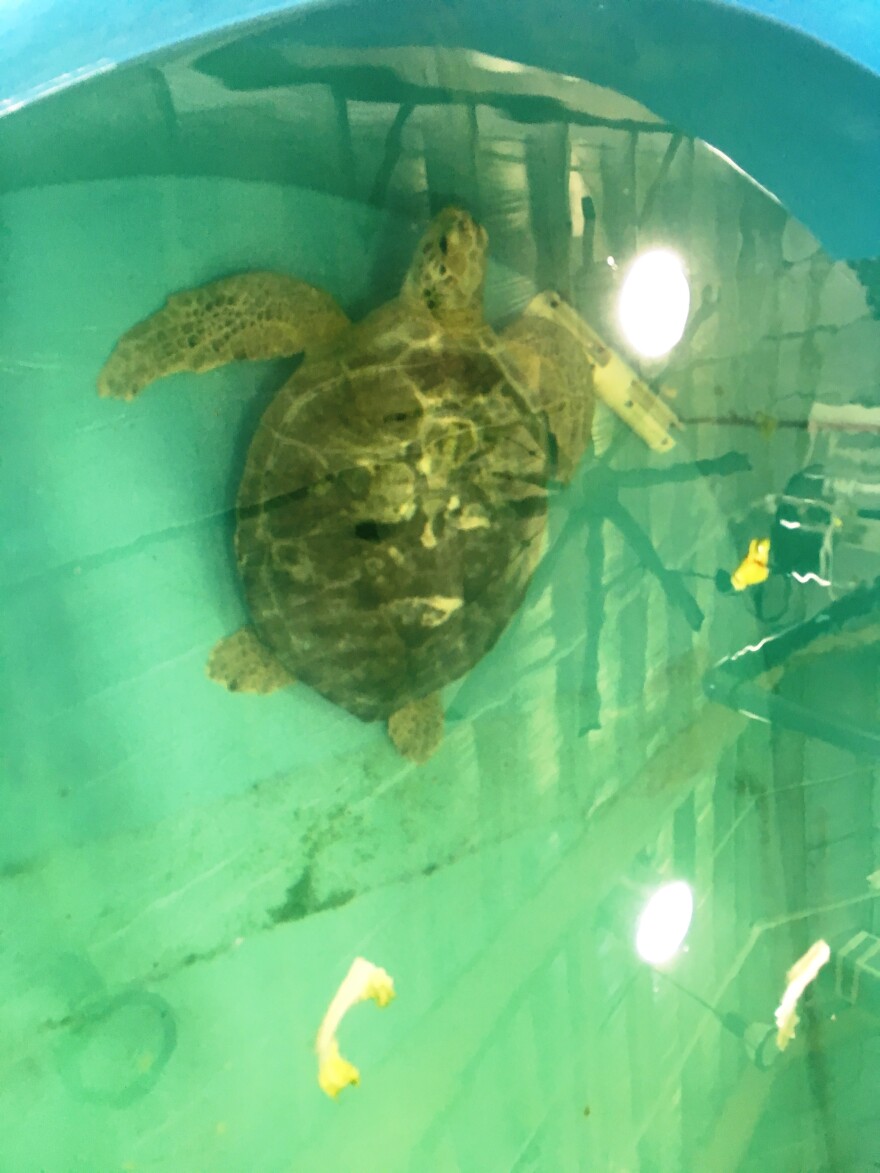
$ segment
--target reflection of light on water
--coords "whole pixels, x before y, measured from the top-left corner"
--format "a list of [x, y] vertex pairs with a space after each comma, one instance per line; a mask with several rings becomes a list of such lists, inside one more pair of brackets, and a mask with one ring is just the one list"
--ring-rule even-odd
[[809, 582], [814, 582], [823, 587], [831, 587], [831, 581], [820, 576], [812, 572], [801, 574], [792, 570], [792, 577], [801, 584], [805, 584]]
[[652, 249], [640, 255], [631, 265], [622, 286], [618, 306], [618, 318], [622, 332], [633, 349], [646, 358], [658, 358], [669, 352], [681, 339], [687, 320], [690, 304], [690, 290], [681, 259], [669, 249]]
[[717, 148], [708, 143], [702, 143], [701, 145], [721, 160], [735, 172], [744, 177], [759, 191], [776, 205], [781, 206], [781, 202], [775, 194], [755, 179], [732, 159]]
[[636, 930], [636, 951], [642, 959], [652, 965], [659, 965], [671, 960], [681, 947], [689, 929], [693, 913], [693, 893], [685, 881], [673, 881], [654, 892], [640, 914]]

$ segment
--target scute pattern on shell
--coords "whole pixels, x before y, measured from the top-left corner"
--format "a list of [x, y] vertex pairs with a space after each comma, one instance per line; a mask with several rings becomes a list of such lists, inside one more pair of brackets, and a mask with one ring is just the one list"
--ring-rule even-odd
[[288, 382], [267, 410], [251, 445], [240, 489], [236, 546], [249, 609], [258, 633], [293, 675], [364, 720], [379, 719], [459, 678], [491, 648], [518, 606], [540, 555], [545, 522], [549, 447], [543, 419], [530, 409], [487, 332], [445, 333], [432, 324], [391, 318], [383, 324], [362, 323], [332, 358], [311, 363]]

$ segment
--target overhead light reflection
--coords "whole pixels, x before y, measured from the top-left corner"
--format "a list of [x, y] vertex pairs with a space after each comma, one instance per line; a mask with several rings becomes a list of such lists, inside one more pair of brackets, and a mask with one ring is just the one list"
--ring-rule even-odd
[[637, 924], [635, 941], [637, 954], [650, 965], [662, 965], [671, 960], [681, 948], [689, 930], [693, 914], [694, 900], [690, 886], [684, 881], [678, 880], [666, 884], [654, 892], [640, 913]]
[[623, 282], [618, 303], [618, 318], [620, 327], [629, 345], [640, 355], [646, 358], [658, 358], [668, 353], [682, 339], [690, 307], [690, 289], [681, 259], [673, 250], [658, 248], [645, 251], [633, 261]]

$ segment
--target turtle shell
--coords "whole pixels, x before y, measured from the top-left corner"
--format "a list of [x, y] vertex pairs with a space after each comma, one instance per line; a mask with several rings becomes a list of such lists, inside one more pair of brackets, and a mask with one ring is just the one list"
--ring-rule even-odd
[[434, 326], [400, 322], [399, 328], [352, 332], [347, 346], [326, 360], [306, 362], [270, 404], [252, 441], [239, 493], [236, 548], [249, 609], [258, 634], [294, 676], [364, 720], [385, 719], [407, 702], [431, 693], [464, 674], [492, 647], [521, 601], [540, 552], [547, 508], [548, 432], [491, 336], [480, 331], [449, 336]]

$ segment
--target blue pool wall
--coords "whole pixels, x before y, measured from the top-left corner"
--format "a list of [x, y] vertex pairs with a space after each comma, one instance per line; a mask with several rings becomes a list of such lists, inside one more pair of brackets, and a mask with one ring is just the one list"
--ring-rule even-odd
[[71, 0], [36, 0], [0, 8], [0, 115], [87, 77], [187, 42], [213, 36], [270, 35], [278, 18], [296, 18], [295, 35], [305, 43], [344, 47], [431, 44], [472, 49], [594, 81], [631, 95], [689, 134], [705, 138], [780, 198], [813, 231], [833, 257], [851, 259], [880, 254], [880, 7], [872, 0], [844, 0], [833, 5], [801, 0], [757, 0], [723, 4], [700, 0], [547, 0], [360, 0], [336, 3], [256, 0], [133, 0], [114, 7]]

